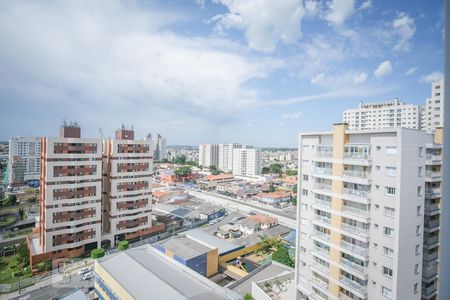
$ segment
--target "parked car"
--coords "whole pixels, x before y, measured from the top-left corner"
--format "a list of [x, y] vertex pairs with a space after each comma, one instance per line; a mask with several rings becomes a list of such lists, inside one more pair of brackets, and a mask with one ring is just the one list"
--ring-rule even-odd
[[89, 273], [85, 273], [82, 278], [82, 280], [89, 280], [93, 278], [94, 278], [94, 274], [91, 272], [87, 272]]
[[91, 267], [85, 267], [83, 268], [78, 271], [78, 275], [80, 275], [80, 276], [91, 271]]

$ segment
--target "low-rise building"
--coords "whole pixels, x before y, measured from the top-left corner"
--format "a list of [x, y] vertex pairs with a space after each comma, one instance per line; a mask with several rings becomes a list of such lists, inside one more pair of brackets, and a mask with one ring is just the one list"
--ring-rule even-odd
[[234, 180], [234, 175], [230, 174], [220, 174], [216, 175], [208, 175], [199, 180], [199, 185], [201, 189], [205, 189], [208, 190], [216, 188], [219, 185], [221, 185], [235, 181]]
[[291, 193], [287, 191], [273, 191], [275, 192], [263, 193], [259, 193], [253, 198], [263, 204], [272, 205], [281, 205], [285, 203], [288, 203], [291, 199]]
[[259, 222], [253, 220], [247, 219], [245, 220], [243, 220], [239, 225], [240, 230], [241, 230], [244, 235], [249, 235], [254, 233], [260, 230], [261, 229], [260, 224]]
[[249, 216], [248, 219], [254, 221], [258, 222], [260, 224], [260, 228], [264, 230], [272, 227], [278, 224], [278, 219], [263, 215], [251, 215], [253, 216]]

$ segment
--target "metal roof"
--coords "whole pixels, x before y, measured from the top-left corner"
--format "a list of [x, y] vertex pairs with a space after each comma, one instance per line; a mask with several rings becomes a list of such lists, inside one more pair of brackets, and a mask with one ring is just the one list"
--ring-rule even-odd
[[169, 239], [159, 243], [158, 244], [164, 248], [181, 257], [187, 260], [193, 258], [206, 253], [212, 250], [213, 248], [197, 242], [193, 240], [183, 236], [184, 237], [173, 237]]
[[245, 247], [244, 245], [238, 245], [228, 242], [210, 234], [203, 230], [199, 228], [198, 229], [194, 229], [186, 232], [185, 235], [189, 238], [213, 248], [218, 248], [219, 256], [241, 249]]

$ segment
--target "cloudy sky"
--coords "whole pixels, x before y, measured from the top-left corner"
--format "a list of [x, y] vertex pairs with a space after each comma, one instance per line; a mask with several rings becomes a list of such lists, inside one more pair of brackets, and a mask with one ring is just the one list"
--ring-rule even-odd
[[341, 121], [343, 109], [355, 107], [359, 101], [371, 102], [399, 98], [409, 103], [423, 103], [430, 92], [430, 82], [443, 74], [443, 0], [412, 0], [404, 1], [360, 0], [226, 0], [130, 1], [87, 1], [0, 1], [0, 141], [18, 135], [55, 136], [62, 119], [79, 121], [84, 137], [99, 137], [99, 127], [109, 137], [122, 124], [134, 126], [137, 136], [143, 136], [148, 132], [158, 132], [167, 137], [169, 144], [185, 144], [237, 142], [259, 146], [281, 146], [296, 147], [298, 131], [329, 130], [332, 123]]

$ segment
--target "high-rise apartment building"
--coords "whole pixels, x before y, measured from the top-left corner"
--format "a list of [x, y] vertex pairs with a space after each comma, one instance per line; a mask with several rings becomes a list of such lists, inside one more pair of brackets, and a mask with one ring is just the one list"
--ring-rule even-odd
[[39, 199], [40, 215], [38, 226], [33, 234], [28, 237], [27, 241], [30, 252], [30, 262], [31, 266], [48, 259], [76, 257], [101, 246], [107, 247], [116, 245], [120, 240], [130, 240], [144, 237], [163, 229], [163, 226], [153, 226], [151, 210], [151, 177], [153, 169], [153, 152], [150, 140], [134, 140], [134, 130], [128, 130], [123, 127], [117, 131], [115, 139], [91, 139], [81, 138], [81, 130], [77, 123], [65, 124], [60, 128], [60, 138], [41, 137], [41, 163]]
[[159, 160], [167, 159], [167, 140], [164, 138], [158, 133], [153, 138], [151, 134], [147, 134], [147, 139], [151, 140], [152, 141], [153, 155], [153, 159], [157, 160], [161, 161]]
[[247, 176], [251, 176], [260, 175], [262, 171], [262, 153], [261, 149], [251, 148], [239, 148], [237, 149], [233, 149], [233, 174], [236, 175]]
[[153, 233], [154, 228], [152, 226], [151, 178], [153, 167], [153, 152], [150, 140], [134, 140], [134, 130], [128, 130], [123, 127], [116, 132], [116, 139], [105, 139], [104, 144], [103, 163], [104, 167], [103, 186], [103, 217], [102, 222], [103, 226], [104, 238], [109, 237], [110, 242], [114, 245], [121, 240], [127, 240], [147, 235]]
[[27, 183], [36, 186], [39, 180], [41, 145], [41, 140], [37, 137], [14, 137], [9, 140], [8, 183], [10, 185], [19, 185]]
[[437, 185], [429, 182], [438, 171], [430, 160], [439, 148], [432, 136], [423, 131], [403, 128], [393, 128], [373, 130], [349, 130], [346, 124], [336, 124], [332, 132], [299, 134], [299, 185], [296, 271], [296, 283], [302, 299], [421, 299], [424, 285], [423, 278], [426, 272], [423, 268], [430, 268], [431, 275], [434, 264], [424, 263], [436, 259], [436, 254], [427, 250], [424, 244], [433, 242], [436, 223], [434, 215], [436, 211], [435, 201], [428, 201]]
[[199, 166], [204, 166], [202, 167], [207, 168], [212, 165], [218, 167], [219, 157], [219, 145], [215, 144], [202, 144], [200, 145], [199, 146]]
[[221, 171], [228, 172], [233, 170], [233, 150], [236, 149], [242, 148], [242, 144], [233, 143], [229, 143], [227, 144], [219, 144], [218, 167]]
[[31, 265], [47, 259], [72, 257], [80, 255], [87, 251], [100, 247], [101, 239], [102, 162], [102, 140], [81, 138], [81, 130], [77, 123], [64, 124], [60, 129], [60, 134], [58, 138], [45, 137], [41, 138], [41, 160], [39, 201], [40, 217], [38, 225], [38, 233], [27, 239], [30, 252], [30, 259]]
[[444, 84], [443, 80], [438, 80], [440, 81], [433, 82], [431, 86], [431, 97], [426, 99], [425, 109], [422, 118], [422, 128], [428, 132], [434, 132], [436, 128], [440, 128], [443, 127], [444, 113]]
[[402, 127], [416, 129], [421, 129], [422, 113], [423, 108], [420, 105], [406, 104], [398, 99], [390, 101], [375, 103], [367, 103], [360, 102], [358, 108], [346, 110], [343, 113], [343, 121], [349, 125], [349, 129], [356, 130], [366, 130], [384, 128]]

